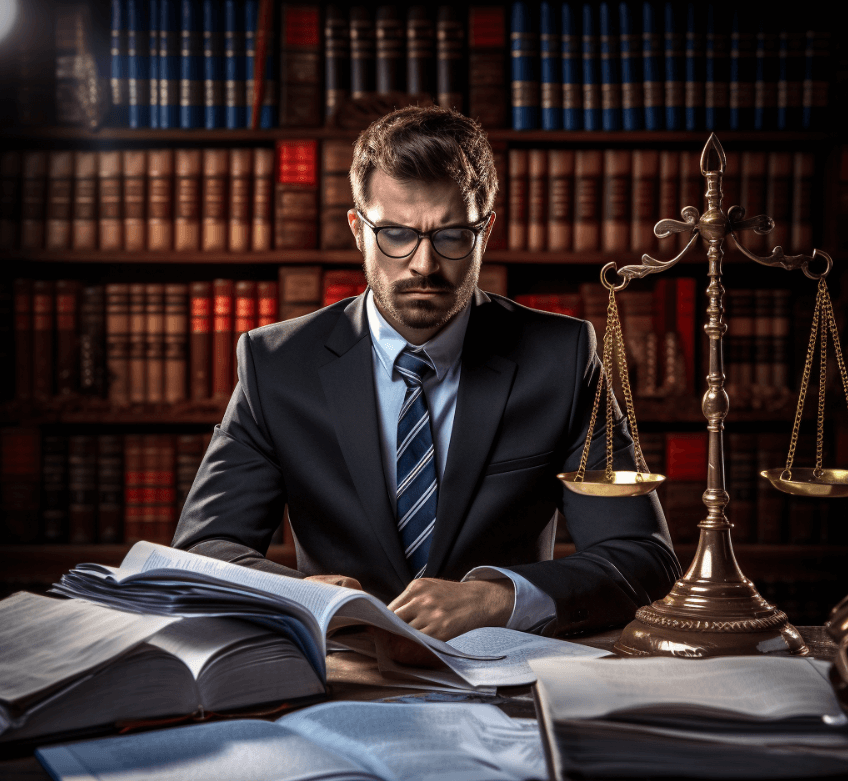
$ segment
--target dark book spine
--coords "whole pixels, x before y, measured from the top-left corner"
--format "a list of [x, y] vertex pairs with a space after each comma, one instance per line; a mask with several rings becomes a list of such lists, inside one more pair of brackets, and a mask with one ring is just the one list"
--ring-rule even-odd
[[145, 290], [145, 283], [134, 283], [129, 285], [128, 302], [128, 386], [129, 402], [135, 404], [142, 404], [146, 402], [148, 393], [147, 374], [148, 341]]
[[175, 475], [176, 479], [176, 513], [178, 519], [180, 515], [198, 470], [205, 450], [202, 435], [198, 434], [182, 434], [177, 436], [176, 441]]
[[129, 434], [124, 437], [124, 456], [123, 460], [124, 476], [124, 496], [123, 500], [124, 512], [124, 522], [123, 537], [125, 543], [132, 544], [144, 538], [143, 517], [145, 509], [142, 497], [144, 482], [143, 443], [143, 435], [137, 434]]
[[680, 10], [671, 2], [666, 2], [664, 8], [664, 20], [665, 24], [664, 39], [664, 75], [665, 129], [670, 130], [681, 130], [684, 125], [684, 83], [683, 79], [684, 35]]
[[129, 285], [122, 283], [112, 283], [105, 286], [106, 339], [106, 362], [108, 382], [108, 398], [115, 406], [128, 405], [130, 384], [129, 365]]
[[350, 7], [350, 44], [351, 66], [351, 96], [355, 99], [366, 97], [374, 92], [375, 86], [375, 53], [374, 24], [369, 9], [364, 6], [359, 5]]
[[72, 208], [74, 204], [73, 192], [74, 160], [74, 153], [66, 150], [53, 150], [49, 154], [47, 197], [46, 248], [50, 250], [68, 250], [71, 246]]
[[790, 376], [791, 303], [789, 290], [772, 290], [772, 345], [771, 349], [772, 363], [772, 387], [779, 400], [784, 397], [791, 391]]
[[149, 283], [144, 286], [144, 326], [142, 331], [145, 342], [143, 365], [144, 369], [145, 389], [143, 401], [153, 404], [160, 404], [164, 401], [165, 395], [165, 288], [163, 283]]
[[[311, 127], [321, 125], [324, 112], [324, 102], [321, 90], [322, 79], [320, 10], [317, 5], [291, 5], [285, 4], [281, 16], [279, 118], [282, 127]], [[371, 33], [371, 65], [373, 69], [373, 27]]]
[[123, 530], [123, 444], [121, 435], [102, 434], [97, 436], [97, 457], [96, 464], [97, 486], [97, 543], [114, 544], [122, 542]]
[[665, 128], [664, 115], [664, 86], [662, 72], [662, 59], [661, 39], [654, 5], [649, 2], [644, 2], [642, 8], [642, 47], [643, 69], [643, 94], [645, 117], [645, 129], [650, 130], [660, 130]]
[[98, 193], [97, 188], [97, 153], [92, 151], [77, 151], [74, 155], [74, 171], [71, 244], [73, 249], [82, 250], [96, 250], [98, 233], [97, 216]]
[[625, 131], [641, 130], [644, 126], [644, 113], [642, 89], [642, 77], [641, 42], [634, 30], [630, 6], [622, 2], [619, 6], [619, 41], [621, 64], [622, 127]]
[[182, 0], [180, 7], [180, 127], [187, 131], [204, 126], [203, 87], [203, 25], [199, 0]]
[[768, 237], [769, 246], [780, 246], [785, 249], [789, 247], [793, 204], [792, 199], [792, 189], [793, 157], [791, 152], [770, 152], [768, 159], [768, 165], [766, 185], [766, 199], [765, 208], [766, 212], [774, 221], [774, 227]]
[[754, 36], [746, 26], [746, 19], [742, 18], [739, 10], [735, 10], [732, 17], [731, 34], [730, 85], [729, 96], [729, 125], [731, 130], [748, 130], [753, 128], [755, 59], [755, 43]]
[[541, 149], [530, 149], [528, 156], [528, 194], [527, 217], [527, 250], [538, 252], [547, 251], [548, 193], [548, 169], [547, 150]]
[[599, 8], [600, 54], [601, 103], [602, 115], [602, 128], [606, 131], [622, 130], [620, 58], [618, 31], [614, 12], [609, 3], [601, 3]]
[[631, 211], [631, 237], [630, 250], [637, 254], [651, 251], [656, 243], [653, 228], [656, 221], [656, 216], [659, 212], [658, 206], [659, 153], [655, 150], [633, 150], [632, 206]]
[[14, 336], [15, 358], [15, 397], [25, 402], [33, 398], [33, 282], [29, 279], [15, 279], [14, 284]]
[[28, 543], [35, 542], [39, 536], [39, 528], [41, 465], [41, 437], [39, 429], [32, 427], [3, 427], [0, 431], [0, 489], [4, 522], [0, 527], [0, 536], [5, 542]]
[[191, 322], [190, 323], [190, 369], [189, 380], [190, 396], [193, 401], [202, 401], [210, 398], [211, 392], [212, 346], [212, 285], [208, 282], [192, 282], [189, 289]]
[[0, 250], [7, 251], [18, 248], [21, 196], [21, 174], [22, 154], [17, 151], [8, 151], [0, 154]]
[[802, 127], [806, 130], [819, 130], [823, 128], [828, 106], [828, 77], [830, 57], [830, 33], [825, 31], [818, 31], [808, 30], [806, 34], [805, 64], [802, 99]]
[[778, 56], [778, 41], [777, 32], [771, 23], [761, 19], [756, 36], [755, 55], [754, 118], [754, 128], [758, 130], [771, 129], [777, 127], [777, 87], [779, 67]]
[[542, 2], [540, 8], [540, 41], [541, 71], [540, 75], [541, 89], [540, 99], [541, 107], [541, 125], [543, 130], [558, 130], [562, 128], [561, 39], [559, 28], [560, 15], [550, 2]]
[[[503, 6], [472, 6], [469, 10], [469, 50], [468, 54], [469, 92], [469, 116], [474, 117], [485, 128], [506, 128], [508, 119], [507, 108], [508, 102], [506, 57], [508, 49], [507, 44], [505, 15]], [[417, 59], [410, 53], [408, 62], [421, 70], [421, 75], [417, 79], [418, 93], [432, 94], [432, 85], [424, 79], [425, 69], [428, 76], [433, 67], [433, 32], [432, 21], [422, 6], [416, 6], [421, 19], [417, 23], [417, 38], [408, 37], [408, 46], [416, 45]], [[560, 74], [556, 73], [554, 80], [558, 96], [550, 98], [554, 103], [561, 100]], [[557, 49], [557, 62], [559, 62], [559, 40], [553, 44]]]
[[705, 122], [707, 130], [721, 130], [729, 125], [729, 38], [722, 28], [722, 19], [714, 4], [709, 3], [707, 10], [705, 77]]
[[508, 156], [505, 142], [493, 142], [492, 149], [495, 167], [498, 176], [499, 186], [495, 198], [494, 207], [497, 217], [488, 241], [487, 247], [493, 249], [505, 249], [507, 245], [507, 235], [508, 215], [507, 204], [509, 188], [508, 177]]
[[572, 3], [562, 3], [562, 125], [564, 130], [583, 130], [583, 55], [581, 46], [582, 36], [580, 35], [579, 22]]
[[791, 31], [781, 30], [779, 36], [777, 103], [777, 128], [783, 130], [799, 130], [802, 126], [802, 90], [804, 71], [805, 36], [802, 31]]
[[54, 300], [55, 294], [53, 281], [35, 280], [33, 284], [33, 396], [38, 401], [47, 401], [54, 395]]
[[405, 31], [396, 7], [392, 5], [379, 5], [376, 11], [376, 84], [378, 93], [385, 94], [397, 91], [402, 91], [406, 82], [404, 70], [405, 50]]
[[259, 23], [258, 17], [259, 11], [259, 0], [244, 0], [245, 67], [245, 87], [246, 127], [252, 127], [252, 111], [255, 87], [254, 70], [255, 72], [257, 35]]
[[42, 471], [41, 488], [42, 492], [41, 509], [41, 539], [47, 544], [65, 542], [68, 534], [68, 468], [67, 437], [56, 435], [44, 435], [42, 442]]
[[630, 150], [615, 150], [609, 149], [604, 151], [603, 178], [601, 249], [605, 252], [614, 253], [623, 253], [629, 250], [630, 242], [632, 163]]
[[81, 292], [79, 326], [79, 384], [81, 393], [102, 398], [105, 394], [105, 372], [106, 366], [105, 335], [106, 329], [104, 288], [98, 285], [84, 287]]
[[152, 464], [145, 458], [145, 471], [152, 479], [149, 485], [152, 489], [150, 509], [151, 535], [148, 540], [168, 545], [172, 542], [176, 528], [176, 459], [174, 435], [166, 434], [152, 436], [153, 446], [145, 452], [153, 458]]
[[257, 327], [261, 327], [272, 324], [277, 322], [278, 302], [278, 289], [277, 282], [273, 281], [262, 281], [257, 283]]
[[79, 389], [79, 343], [78, 339], [79, 299], [79, 282], [75, 280], [60, 280], [55, 283], [56, 364], [56, 395], [68, 396], [76, 393]]
[[214, 0], [203, 0], [203, 51], [204, 55], [203, 82], [204, 124], [206, 129], [225, 128], [225, 50], [222, 14], [220, 4]]
[[705, 86], [704, 64], [705, 48], [702, 22], [703, 17], [695, 3], [690, 3], [687, 10], [686, 23], [685, 62], [685, 127], [687, 131], [699, 130], [704, 127]]
[[150, 65], [150, 55], [148, 3], [144, 0], [127, 0], [127, 63], [128, 85], [128, 125], [132, 128], [150, 128], [151, 120]]
[[187, 396], [188, 378], [189, 303], [187, 284], [173, 283], [165, 285], [164, 297], [164, 362], [165, 366], [164, 385], [164, 401], [169, 404], [175, 404], [186, 401]]
[[45, 151], [27, 151], [23, 153], [22, 172], [22, 194], [20, 247], [25, 250], [39, 250], [44, 248], [46, 228], [45, 220], [47, 199], [47, 177], [48, 157]]
[[96, 542], [97, 482], [96, 437], [89, 435], [75, 435], [69, 437], [68, 452], [68, 524], [69, 528], [68, 539], [71, 544], [88, 544]]
[[600, 39], [598, 33], [594, 7], [588, 3], [584, 3], [582, 11], [582, 59], [584, 126], [584, 130], [602, 130], [602, 120], [601, 90], [599, 68], [599, 57]]
[[237, 129], [246, 127], [246, 98], [245, 43], [243, 7], [235, 0], [226, 0], [224, 10], [225, 100], [225, 126], [230, 129]]
[[351, 199], [351, 191], [348, 176], [353, 157], [353, 147], [348, 141], [324, 141], [322, 148], [321, 205], [321, 222], [320, 245], [322, 249], [354, 249], [355, 243], [347, 221], [346, 215]]
[[[410, 6], [407, 16], [406, 33], [406, 69], [407, 83], [406, 90], [409, 95], [417, 95], [432, 98], [435, 93], [434, 84], [435, 67], [434, 63], [435, 53], [435, 27], [430, 7], [422, 5]], [[470, 82], [474, 85], [477, 66], [472, 54], [469, 61]], [[473, 29], [475, 14], [485, 13], [486, 9], [473, 8], [468, 10], [471, 15], [469, 25]], [[503, 33], [503, 10], [499, 7], [501, 23], [501, 45], [504, 46]], [[473, 107], [470, 111], [471, 116], [476, 116]], [[501, 50], [501, 61], [503, 58], [503, 50]]]
[[233, 366], [233, 319], [234, 285], [232, 280], [216, 279], [213, 283], [213, 299], [214, 313], [212, 341], [212, 396], [221, 399], [229, 397], [232, 391], [234, 371]]
[[99, 249], [113, 252], [123, 250], [122, 179], [122, 154], [120, 150], [100, 151], [97, 158], [98, 172], [98, 199], [97, 218], [98, 228], [97, 245]]
[[[270, 0], [265, 0], [264, 4], [260, 4], [260, 10], [267, 5], [264, 16], [260, 15], [260, 27], [257, 32], [257, 56], [261, 57], [264, 47], [264, 90], [261, 105], [259, 109], [259, 120], [258, 127], [262, 129], [271, 129], [279, 126], [279, 84], [277, 79], [279, 56], [279, 47], [275, 30], [275, 23], [273, 10]], [[320, 110], [320, 93], [316, 102]], [[320, 75], [317, 84], [320, 84]]]
[[511, 28], [512, 125], [514, 130], [530, 130], [539, 128], [540, 88], [538, 71], [539, 61], [538, 33], [534, 29], [528, 4], [524, 2], [512, 3]]
[[110, 58], [110, 94], [112, 106], [110, 114], [111, 124], [118, 127], [126, 127], [128, 123], [128, 108], [129, 104], [128, 83], [128, 0], [111, 0], [111, 35]]
[[0, 365], [6, 366], [6, 371], [0, 383], [0, 401], [12, 400], [15, 396], [16, 368], [15, 359], [15, 338], [14, 283], [10, 280], [0, 281]]
[[575, 208], [574, 251], [596, 251], [600, 249], [600, 237], [601, 227], [600, 223], [603, 161], [603, 153], [599, 150], [577, 150], [575, 161]]
[[[331, 4], [326, 7], [324, 26], [324, 52], [325, 74], [324, 113], [327, 118], [334, 116], [338, 110], [349, 98], [351, 81], [350, 68], [350, 29], [345, 7], [338, 4]], [[410, 9], [410, 19], [415, 9]]]
[[230, 252], [246, 252], [250, 250], [251, 236], [251, 207], [252, 193], [253, 149], [234, 148], [229, 151], [229, 205], [227, 246]]
[[463, 77], [465, 30], [454, 6], [440, 5], [437, 12], [437, 101], [439, 105], [463, 112], [464, 108], [463, 95], [465, 84]]
[[150, 128], [155, 129], [160, 128], [160, 90], [159, 79], [161, 70], [160, 65], [160, 37], [159, 22], [160, 10], [158, 0], [150, 0], [146, 3], [148, 11], [148, 32], [149, 54], [148, 66], [149, 78], [150, 112]]
[[815, 158], [812, 152], [796, 152], [794, 156], [793, 171], [792, 218], [790, 246], [793, 252], [802, 253], [807, 253], [813, 244], [812, 212], [813, 192], [813, 184], [815, 172]]
[[158, 76], [159, 120], [159, 128], [170, 129], [180, 127], [180, 20], [178, 0], [159, 0], [159, 72]]

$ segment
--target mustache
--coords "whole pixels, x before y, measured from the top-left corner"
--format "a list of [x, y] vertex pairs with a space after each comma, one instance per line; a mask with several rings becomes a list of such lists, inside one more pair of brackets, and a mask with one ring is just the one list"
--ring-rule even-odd
[[430, 275], [430, 276], [413, 279], [400, 280], [394, 283], [393, 287], [394, 293], [401, 293], [410, 290], [437, 290], [452, 291], [456, 288], [447, 280], [439, 275]]

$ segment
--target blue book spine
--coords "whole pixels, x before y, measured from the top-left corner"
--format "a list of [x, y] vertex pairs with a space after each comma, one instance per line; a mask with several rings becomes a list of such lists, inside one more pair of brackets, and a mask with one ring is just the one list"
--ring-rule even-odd
[[704, 123], [705, 84], [704, 79], [704, 39], [696, 4], [689, 3], [687, 9], [685, 63], [685, 124], [687, 131], [702, 130]]
[[666, 2], [664, 9], [664, 59], [665, 93], [664, 97], [665, 107], [665, 126], [667, 130], [682, 130], [684, 122], [683, 42], [683, 36], [679, 10], [674, 3]]
[[180, 74], [179, 7], [176, 0], [160, 0], [159, 5], [159, 128], [170, 129], [179, 127], [180, 115]]
[[578, 25], [572, 5], [568, 3], [563, 3], [561, 16], [562, 28], [561, 46], [562, 64], [562, 82], [563, 126], [564, 130], [583, 130], [581, 37], [578, 32]]
[[206, 129], [225, 128], [224, 74], [224, 42], [222, 22], [219, 4], [214, 0], [203, 0], [204, 72], [204, 125]]
[[754, 112], [754, 126], [756, 130], [773, 129], [777, 126], [777, 87], [779, 66], [778, 55], [778, 39], [776, 30], [771, 29], [769, 25], [761, 21], [756, 36], [755, 71]]
[[828, 67], [830, 51], [830, 33], [819, 31], [807, 30], [806, 35], [806, 44], [804, 60], [804, 74], [802, 100], [802, 128], [808, 130], [819, 130], [823, 128], [828, 106]]
[[258, 0], [245, 0], [244, 10], [245, 14], [244, 33], [245, 93], [245, 122], [247, 127], [252, 127], [252, 111], [254, 100], [254, 75], [258, 21]]
[[735, 130], [748, 130], [753, 127], [754, 89], [754, 36], [744, 27], [738, 9], [733, 12], [731, 27], [729, 110], [729, 128]]
[[128, 123], [130, 128], [143, 128], [150, 127], [150, 75], [149, 70], [150, 58], [149, 53], [150, 45], [148, 40], [149, 30], [146, 0], [127, 0], [127, 21], [128, 33], [127, 37], [128, 67]]
[[584, 129], [593, 131], [601, 129], [602, 123], [600, 93], [600, 87], [598, 75], [598, 53], [599, 43], [594, 20], [593, 7], [590, 3], [585, 3], [582, 8], [582, 49]]
[[541, 123], [544, 130], [562, 130], [562, 88], [560, 80], [561, 75], [559, 21], [558, 14], [554, 12], [554, 6], [549, 2], [542, 2], [540, 8], [541, 89]]
[[513, 130], [530, 130], [539, 128], [540, 92], [538, 74], [538, 36], [533, 30], [530, 12], [526, 2], [514, 2], [512, 6], [511, 48], [512, 80], [512, 108]]
[[705, 107], [705, 128], [712, 131], [724, 129], [728, 123], [728, 103], [729, 77], [728, 38], [721, 28], [721, 20], [715, 6], [711, 3], [707, 7], [706, 38], [705, 81], [704, 103]]
[[112, 0], [111, 6], [110, 75], [110, 86], [112, 107], [110, 119], [113, 126], [124, 127], [128, 126], [128, 61], [127, 0]]
[[279, 94], [276, 76], [278, 68], [278, 58], [276, 46], [275, 25], [272, 21], [271, 27], [267, 32], [267, 40], [266, 63], [264, 78], [265, 84], [263, 99], [260, 111], [259, 128], [270, 129], [279, 126]]
[[609, 3], [603, 2], [599, 6], [601, 91], [602, 117], [602, 126], [605, 131], [617, 131], [622, 129], [621, 100], [620, 62], [618, 31], [616, 27], [614, 15]]
[[149, 55], [148, 63], [150, 108], [150, 128], [159, 128], [159, 75], [160, 71], [159, 62], [159, 9], [158, 0], [146, 0], [148, 15], [148, 33]]
[[619, 40], [620, 44], [622, 123], [625, 131], [642, 130], [644, 121], [643, 115], [641, 53], [640, 41], [633, 31], [633, 26], [630, 8], [626, 2], [621, 2], [619, 6]]
[[224, 25], [225, 33], [225, 112], [226, 128], [237, 129], [246, 127], [245, 81], [244, 30], [244, 20], [243, 9], [236, 0], [226, 0]]
[[654, 7], [651, 3], [645, 2], [642, 9], [643, 96], [645, 115], [645, 128], [649, 130], [664, 129], [663, 112], [664, 105], [663, 88], [663, 83], [661, 75], [661, 57], [660, 36], [658, 32]]
[[196, 0], [182, 0], [181, 7], [180, 50], [180, 128], [185, 129], [196, 129], [204, 126], [203, 73], [203, 56], [201, 14], [200, 3]]

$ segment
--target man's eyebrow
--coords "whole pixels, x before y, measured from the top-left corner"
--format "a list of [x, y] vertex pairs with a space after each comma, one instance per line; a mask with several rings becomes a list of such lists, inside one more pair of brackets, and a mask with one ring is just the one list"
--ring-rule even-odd
[[[462, 221], [452, 221], [446, 224], [438, 224], [430, 230], [435, 230], [446, 229], [456, 227], [466, 227], [478, 224], [481, 220], [474, 222], [467, 220]], [[408, 223], [386, 219], [373, 221], [376, 227], [405, 227], [418, 229]]]

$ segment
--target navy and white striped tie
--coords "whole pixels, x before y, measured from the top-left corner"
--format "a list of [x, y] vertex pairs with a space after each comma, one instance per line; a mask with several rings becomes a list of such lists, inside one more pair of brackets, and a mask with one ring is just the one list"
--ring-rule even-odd
[[438, 484], [435, 461], [435, 455], [428, 408], [422, 386], [423, 380], [435, 369], [426, 354], [407, 347], [396, 359], [395, 366], [408, 386], [398, 420], [397, 447], [397, 520], [404, 552], [415, 578], [421, 577], [426, 566], [435, 519], [438, 496]]

